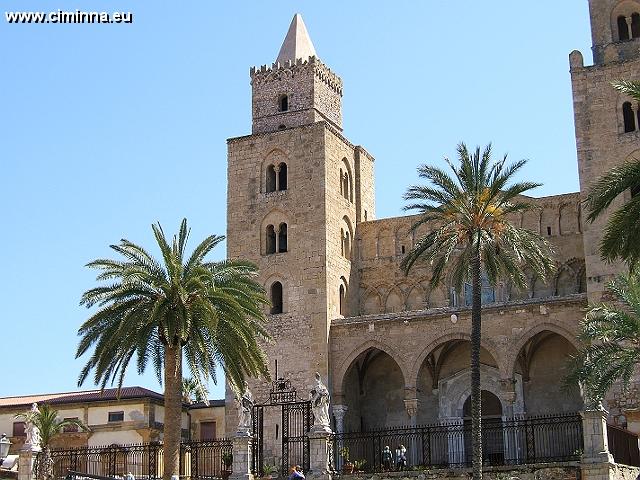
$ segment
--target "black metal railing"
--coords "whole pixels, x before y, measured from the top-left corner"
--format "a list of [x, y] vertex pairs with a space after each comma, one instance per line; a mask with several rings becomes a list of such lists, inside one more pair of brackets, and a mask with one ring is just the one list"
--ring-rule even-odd
[[[393, 470], [400, 468], [396, 463], [396, 449], [402, 445], [406, 450], [405, 456], [408, 467], [448, 467], [459, 468], [471, 465], [471, 424], [467, 421], [339, 434], [332, 435], [331, 455], [333, 469], [337, 471], [349, 471], [352, 464], [364, 462], [363, 471]], [[583, 446], [582, 420], [579, 414], [562, 414], [556, 415], [501, 419], [483, 419], [483, 460], [486, 465], [515, 465], [579, 460]], [[383, 449], [387, 446], [391, 449], [393, 459], [385, 465], [383, 461]]]
[[[104, 447], [85, 447], [66, 449], [51, 449], [54, 479], [64, 479], [69, 471], [80, 472], [95, 476], [112, 477], [125, 477], [130, 473], [138, 480], [142, 479], [149, 480], [161, 478], [163, 470], [163, 448], [161, 443], [147, 443], [143, 444], [115, 445]], [[180, 451], [180, 477], [189, 477], [193, 480], [208, 480], [222, 478], [232, 467], [225, 467], [225, 457], [232, 452], [232, 441], [225, 439], [182, 443]], [[41, 463], [42, 452], [36, 460], [37, 464]]]
[[611, 425], [607, 425], [607, 434], [609, 451], [613, 456], [616, 463], [624, 464], [632, 466], [640, 466], [640, 453], [638, 445], [638, 435], [617, 426]]

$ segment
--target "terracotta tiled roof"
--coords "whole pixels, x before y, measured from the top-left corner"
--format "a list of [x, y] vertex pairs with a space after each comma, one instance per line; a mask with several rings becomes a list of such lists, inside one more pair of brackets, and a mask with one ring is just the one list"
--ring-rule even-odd
[[43, 402], [51, 404], [79, 403], [84, 402], [133, 399], [136, 398], [151, 398], [163, 401], [163, 395], [148, 389], [137, 386], [132, 387], [123, 387], [118, 398], [117, 388], [112, 388], [101, 390], [93, 390], [73, 392], [8, 397], [0, 398], [0, 407], [5, 407], [29, 405], [35, 402], [39, 403]]

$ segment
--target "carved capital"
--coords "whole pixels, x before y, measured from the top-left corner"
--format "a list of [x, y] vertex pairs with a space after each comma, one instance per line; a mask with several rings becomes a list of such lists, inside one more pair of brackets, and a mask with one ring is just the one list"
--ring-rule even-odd
[[405, 408], [409, 417], [413, 419], [416, 415], [418, 410], [419, 404], [419, 399], [415, 398], [411, 399], [406, 399], [404, 400]]

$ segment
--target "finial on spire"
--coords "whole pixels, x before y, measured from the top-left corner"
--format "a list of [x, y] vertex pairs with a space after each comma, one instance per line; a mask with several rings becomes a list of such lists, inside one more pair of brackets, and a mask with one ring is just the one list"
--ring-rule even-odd
[[298, 59], [306, 60], [312, 56], [316, 56], [315, 49], [307, 31], [306, 27], [300, 14], [295, 14], [293, 18], [277, 58], [276, 62], [284, 65], [289, 61], [294, 62]]

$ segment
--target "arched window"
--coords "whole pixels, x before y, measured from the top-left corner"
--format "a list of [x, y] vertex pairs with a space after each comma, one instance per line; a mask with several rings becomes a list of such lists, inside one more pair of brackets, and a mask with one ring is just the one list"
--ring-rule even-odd
[[287, 95], [281, 95], [279, 99], [279, 109], [281, 112], [285, 112], [289, 110], [289, 100]]
[[344, 235], [344, 256], [346, 259], [350, 259], [351, 255], [351, 243], [350, 232], [347, 230]]
[[638, 13], [633, 13], [631, 17], [631, 30], [632, 38], [639, 38], [640, 36], [640, 14]]
[[276, 190], [276, 175], [275, 168], [272, 164], [267, 167], [266, 178], [266, 191], [267, 193], [272, 192]]
[[625, 102], [622, 107], [623, 113], [624, 129], [625, 133], [632, 132], [636, 130], [636, 123], [635, 114], [633, 110], [632, 104], [629, 102]]
[[624, 15], [617, 16], [618, 33], [619, 41], [626, 41], [630, 39], [628, 24]]
[[341, 234], [341, 255], [344, 256], [345, 256], [344, 242], [345, 237], [344, 230], [342, 227], [340, 232]]
[[343, 284], [341, 284], [339, 288], [339, 314], [343, 316], [345, 315], [346, 300], [345, 296], [346, 296], [345, 288]]
[[279, 227], [278, 234], [278, 252], [281, 253], [287, 252], [287, 224], [285, 223], [281, 223]]
[[340, 193], [343, 197], [344, 196], [344, 192], [343, 177], [344, 176], [343, 171], [344, 170], [340, 169]]
[[343, 177], [343, 194], [344, 198], [348, 200], [349, 198], [349, 180], [348, 173], [345, 172], [344, 176]]
[[272, 314], [279, 314], [283, 313], [283, 289], [282, 285], [278, 280], [272, 284], [270, 291], [271, 302], [272, 306], [270, 312]]
[[280, 191], [287, 190], [287, 164], [282, 162], [279, 166], [278, 177], [278, 185], [277, 189]]
[[275, 229], [273, 225], [268, 225], [266, 229], [266, 254], [272, 254], [276, 253], [276, 236]]

